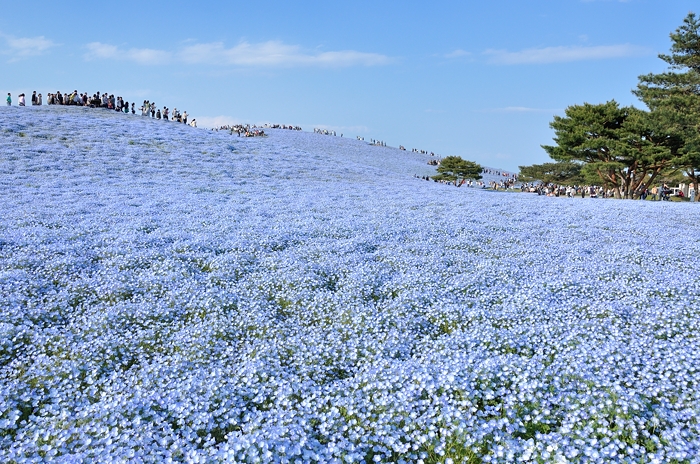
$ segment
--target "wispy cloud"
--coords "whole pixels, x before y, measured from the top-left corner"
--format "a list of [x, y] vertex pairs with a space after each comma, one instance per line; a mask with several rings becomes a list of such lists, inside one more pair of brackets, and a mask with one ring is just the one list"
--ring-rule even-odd
[[445, 58], [450, 59], [452, 59], [459, 58], [469, 56], [471, 55], [471, 53], [467, 51], [461, 49], [457, 49], [453, 51], [442, 56]]
[[244, 66], [262, 66], [266, 67], [277, 66], [287, 67], [296, 66], [326, 66], [330, 67], [371, 66], [389, 64], [390, 58], [384, 55], [373, 53], [367, 53], [350, 50], [313, 53], [305, 52], [298, 45], [288, 45], [278, 41], [268, 41], [254, 44], [242, 42], [235, 46], [228, 48], [221, 42], [191, 45], [186, 47], [179, 52], [180, 57], [185, 63], [196, 64], [203, 63], [210, 64]]
[[505, 113], [554, 113], [561, 112], [561, 109], [554, 109], [536, 108], [517, 106], [509, 106], [511, 107], [497, 108], [487, 110], [488, 112]]
[[489, 63], [504, 65], [561, 63], [566, 62], [620, 58], [653, 54], [653, 51], [648, 48], [627, 44], [619, 45], [595, 46], [561, 46], [555, 47], [533, 48], [512, 52], [505, 50], [495, 50], [491, 49], [484, 51]]
[[42, 36], [34, 37], [24, 37], [26, 38], [16, 37], [0, 33], [0, 39], [4, 39], [5, 46], [1, 53], [12, 56], [12, 60], [15, 60], [27, 57], [40, 55], [49, 50], [59, 45], [53, 41]]
[[172, 60], [172, 54], [166, 51], [144, 48], [138, 48], [122, 49], [113, 45], [97, 42], [93, 42], [86, 45], [88, 52], [84, 55], [87, 60], [100, 59], [106, 59], [132, 61], [140, 64], [153, 65], [166, 64]]
[[176, 51], [159, 50], [144, 48], [135, 48], [125, 49], [113, 45], [96, 42], [87, 44], [85, 58], [89, 60], [98, 59], [112, 59], [132, 61], [141, 64], [164, 64], [175, 62], [190, 64], [201, 64], [244, 67], [287, 67], [306, 66], [337, 67], [385, 65], [392, 61], [390, 57], [381, 54], [360, 52], [351, 50], [318, 52], [306, 52], [300, 46], [284, 44], [278, 40], [258, 43], [241, 42], [235, 46], [227, 48], [222, 42], [207, 43], [188, 45]]

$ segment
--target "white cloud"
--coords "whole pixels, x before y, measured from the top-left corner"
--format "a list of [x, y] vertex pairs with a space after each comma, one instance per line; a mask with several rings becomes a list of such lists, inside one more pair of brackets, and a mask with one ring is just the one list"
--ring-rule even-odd
[[202, 64], [247, 67], [275, 67], [314, 66], [331, 67], [372, 66], [388, 64], [392, 59], [384, 55], [373, 53], [367, 53], [350, 50], [321, 52], [312, 53], [303, 51], [299, 46], [285, 44], [277, 40], [257, 43], [242, 42], [235, 46], [228, 48], [221, 42], [188, 45], [175, 52], [143, 48], [123, 49], [113, 45], [96, 42], [85, 45], [88, 51], [85, 55], [85, 59], [110, 59], [134, 61], [140, 64], [166, 64], [172, 62], [180, 62], [188, 64]]
[[629, 44], [598, 46], [567, 46], [536, 48], [527, 49], [515, 52], [510, 52], [506, 50], [487, 50], [483, 53], [488, 56], [488, 62], [494, 64], [508, 65], [527, 64], [542, 64], [618, 58], [647, 55], [653, 52], [649, 49]]
[[171, 61], [172, 56], [170, 52], [160, 50], [144, 48], [139, 48], [121, 49], [117, 46], [95, 42], [85, 45], [88, 50], [84, 57], [89, 60], [96, 59], [107, 59], [133, 61], [140, 64], [148, 64], [152, 65], [165, 64]]
[[6, 48], [1, 52], [4, 54], [13, 56], [13, 59], [17, 59], [32, 56], [40, 55], [52, 48], [59, 45], [43, 36], [34, 37], [20, 38], [9, 35], [0, 34], [0, 38], [4, 39], [6, 43]]
[[373, 53], [367, 53], [349, 50], [312, 53], [302, 51], [300, 47], [295, 45], [288, 45], [278, 41], [269, 41], [255, 44], [244, 42], [228, 49], [220, 42], [190, 45], [182, 49], [178, 54], [185, 63], [195, 64], [199, 63], [244, 66], [321, 66], [336, 67], [359, 66], [370, 66], [387, 64], [390, 60], [387, 56]]
[[443, 55], [444, 58], [452, 59], [455, 58], [459, 58], [472, 55], [471, 54], [471, 53], [467, 51], [461, 49], [457, 49], [447, 54]]

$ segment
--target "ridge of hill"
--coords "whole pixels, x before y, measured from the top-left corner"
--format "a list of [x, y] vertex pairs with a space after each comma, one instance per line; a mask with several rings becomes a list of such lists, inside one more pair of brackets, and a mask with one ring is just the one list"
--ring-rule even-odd
[[[324, 166], [332, 172], [335, 164], [353, 165], [377, 173], [410, 176], [419, 173], [425, 175], [434, 173], [434, 168], [425, 163], [426, 156], [387, 147], [373, 146], [366, 142], [348, 138], [324, 136], [314, 133], [276, 129], [266, 129], [267, 138], [239, 137], [226, 131], [210, 131], [172, 122], [99, 109], [76, 107], [45, 106], [21, 108], [17, 107], [2, 108], [3, 130], [26, 135], [28, 141], [40, 142], [44, 149], [51, 146], [77, 151], [89, 150], [99, 143], [110, 148], [110, 153], [127, 155], [137, 152], [146, 152], [149, 143], [172, 151], [178, 144], [183, 155], [195, 156], [204, 151], [219, 151], [227, 154], [261, 150], [257, 147], [266, 147], [270, 155], [277, 155], [288, 149], [288, 156], [299, 156], [308, 161], [309, 169], [317, 170], [320, 162], [328, 163]], [[61, 133], [59, 138], [48, 136], [50, 132]], [[336, 156], [336, 163], [331, 162]]]

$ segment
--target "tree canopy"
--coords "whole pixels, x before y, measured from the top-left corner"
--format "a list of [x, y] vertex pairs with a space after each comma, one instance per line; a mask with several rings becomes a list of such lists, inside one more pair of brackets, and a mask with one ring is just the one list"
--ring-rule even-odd
[[700, 20], [691, 12], [679, 28], [670, 35], [672, 43], [670, 54], [658, 56], [669, 64], [669, 70], [663, 73], [639, 76], [639, 85], [633, 92], [647, 106], [648, 112], [631, 106], [623, 107], [613, 100], [602, 104], [571, 105], [565, 111], [565, 116], [555, 116], [549, 127], [555, 130], [554, 145], [542, 145], [554, 163], [521, 167], [521, 179], [536, 179], [546, 183], [567, 184], [584, 182], [597, 183], [614, 190], [616, 198], [632, 198], [645, 187], [680, 170], [694, 185], [695, 191], [699, 193], [700, 169]]
[[459, 181], [468, 179], [477, 180], [481, 179], [482, 166], [474, 162], [465, 160], [458, 156], [447, 156], [441, 160], [441, 162], [437, 169], [438, 174], [432, 177], [433, 179], [453, 182], [458, 186]]
[[651, 120], [654, 126], [663, 130], [674, 139], [678, 156], [673, 165], [685, 173], [697, 193], [700, 181], [700, 21], [693, 12], [684, 19], [683, 25], [670, 35], [672, 42], [670, 55], [662, 54], [658, 57], [668, 63], [670, 68], [666, 73], [640, 75], [638, 87], [632, 92], [651, 109]]
[[648, 113], [633, 107], [621, 107], [615, 100], [602, 104], [594, 105], [586, 103], [582, 105], [574, 105], [567, 108], [565, 117], [556, 116], [550, 126], [554, 129], [556, 145], [543, 147], [552, 159], [559, 162], [582, 163], [581, 173], [589, 179], [597, 178], [599, 183], [613, 189], [617, 198], [630, 198], [644, 183], [649, 184], [668, 165], [673, 155], [669, 145], [671, 141], [665, 134], [655, 131], [648, 118]]
[[568, 185], [580, 184], [584, 183], [582, 171], [582, 164], [568, 161], [562, 162], [546, 163], [538, 165], [524, 166], [519, 166], [520, 171], [519, 180], [525, 182], [541, 181], [547, 184]]

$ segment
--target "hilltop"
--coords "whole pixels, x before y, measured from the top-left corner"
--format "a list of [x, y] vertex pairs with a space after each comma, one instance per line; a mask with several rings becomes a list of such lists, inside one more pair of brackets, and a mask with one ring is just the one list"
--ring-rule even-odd
[[249, 462], [513, 462], [519, 459], [592, 462], [691, 461], [700, 453], [700, 431], [696, 418], [700, 409], [699, 276], [685, 267], [700, 251], [697, 240], [700, 212], [686, 204], [568, 199], [457, 188], [412, 177], [433, 172], [421, 155], [351, 139], [272, 129], [266, 138], [246, 138], [89, 108], [0, 108], [0, 434], [0, 462], [44, 461]]

